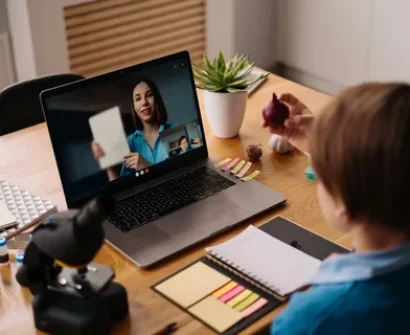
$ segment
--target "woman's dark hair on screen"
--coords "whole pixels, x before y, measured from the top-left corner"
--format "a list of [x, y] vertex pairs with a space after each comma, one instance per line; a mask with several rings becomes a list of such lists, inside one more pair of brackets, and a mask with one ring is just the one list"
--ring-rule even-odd
[[180, 146], [182, 141], [185, 139], [188, 143], [188, 141], [187, 136], [184, 135], [180, 137], [178, 141], [178, 146]]
[[[137, 81], [131, 90], [133, 91], [137, 85], [143, 82], [147, 84], [152, 91], [154, 99], [154, 103], [156, 107], [156, 122], [159, 124], [164, 124], [167, 122], [168, 118], [167, 112], [165, 106], [163, 99], [157, 86], [153, 81], [147, 78], [144, 78]], [[134, 109], [134, 103], [132, 93], [131, 93], [132, 102], [131, 106], [132, 110], [132, 117], [135, 128], [139, 130], [143, 130], [143, 126], [142, 122], [136, 113]]]

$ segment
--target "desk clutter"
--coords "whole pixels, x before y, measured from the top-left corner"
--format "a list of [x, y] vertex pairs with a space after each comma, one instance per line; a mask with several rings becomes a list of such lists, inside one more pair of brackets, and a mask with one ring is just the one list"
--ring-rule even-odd
[[4, 181], [0, 181], [0, 236], [5, 237], [7, 240], [9, 236], [14, 235], [39, 222], [58, 210], [57, 209], [56, 205], [50, 201], [21, 188], [17, 185]]
[[281, 217], [278, 217], [258, 227], [250, 226], [238, 235], [221, 244], [206, 248], [207, 255], [194, 263], [154, 285], [152, 289], [215, 331], [222, 334], [236, 334], [288, 299], [291, 293], [309, 283], [320, 265], [321, 261], [334, 252], [342, 253], [348, 251]]
[[256, 177], [260, 172], [259, 170], [256, 170], [246, 176], [246, 174], [252, 166], [252, 162], [243, 160], [236, 158], [232, 159], [228, 157], [225, 159], [214, 164], [214, 168], [219, 168], [223, 172], [228, 172], [232, 175], [244, 182], [248, 181]]

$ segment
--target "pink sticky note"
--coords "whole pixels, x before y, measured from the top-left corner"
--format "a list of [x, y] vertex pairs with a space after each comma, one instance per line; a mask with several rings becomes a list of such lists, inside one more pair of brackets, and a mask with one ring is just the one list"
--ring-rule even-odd
[[233, 167], [238, 163], [240, 159], [238, 158], [233, 159], [229, 164], [228, 162], [228, 164], [221, 168], [221, 171], [225, 172], [229, 170]]
[[219, 297], [219, 300], [224, 303], [230, 300], [240, 293], [246, 289], [243, 286], [239, 285], [237, 286], [225, 294], [223, 296]]
[[264, 306], [268, 303], [268, 300], [264, 298], [260, 298], [254, 303], [250, 306], [241, 312], [244, 317], [246, 317], [252, 314]]

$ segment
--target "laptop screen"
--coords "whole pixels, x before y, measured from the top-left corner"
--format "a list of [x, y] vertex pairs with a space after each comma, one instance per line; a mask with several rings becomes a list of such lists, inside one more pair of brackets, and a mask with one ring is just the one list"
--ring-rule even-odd
[[150, 62], [131, 67], [43, 92], [41, 96], [44, 111], [68, 206], [75, 207], [102, 193], [126, 188], [159, 176], [165, 173], [207, 157], [206, 145], [189, 58], [186, 51]]

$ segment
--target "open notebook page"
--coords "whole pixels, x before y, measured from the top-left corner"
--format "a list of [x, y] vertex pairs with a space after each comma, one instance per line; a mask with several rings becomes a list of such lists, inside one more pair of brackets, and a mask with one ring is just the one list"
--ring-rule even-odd
[[250, 226], [240, 234], [233, 238], [219, 245], [207, 248], [206, 251], [210, 254], [275, 292], [283, 296], [288, 294], [308, 283], [318, 269], [320, 261], [285, 243], [273, 237], [254, 226]]

